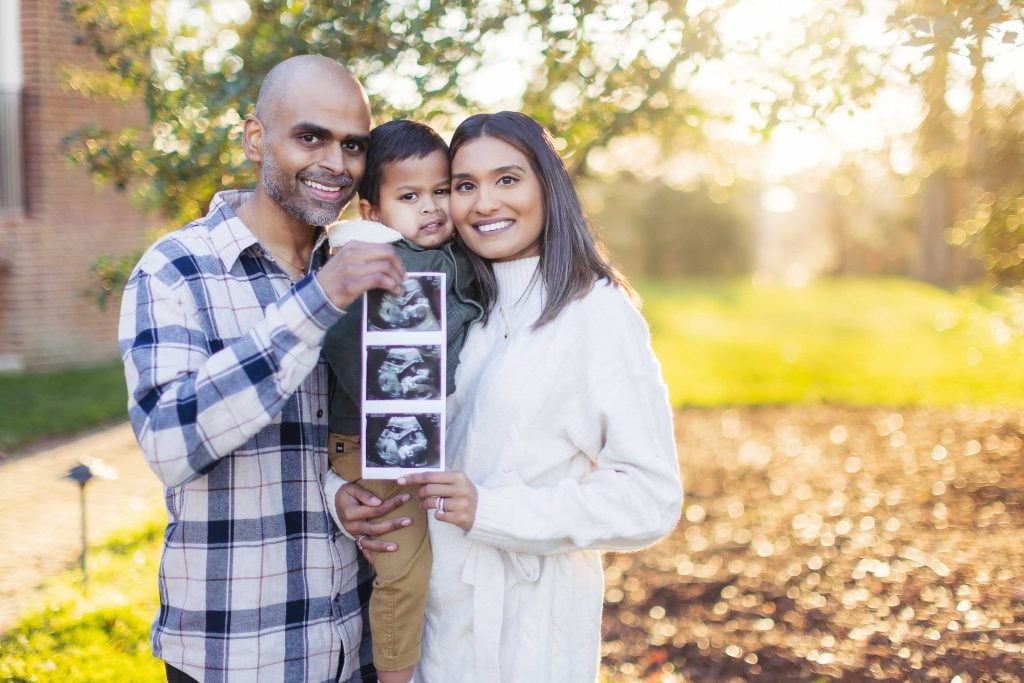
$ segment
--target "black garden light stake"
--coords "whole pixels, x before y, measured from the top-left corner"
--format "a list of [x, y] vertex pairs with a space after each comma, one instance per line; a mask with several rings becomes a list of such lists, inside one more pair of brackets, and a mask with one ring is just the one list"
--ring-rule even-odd
[[87, 546], [87, 525], [85, 487], [90, 480], [97, 476], [104, 479], [115, 479], [117, 475], [115, 471], [96, 460], [91, 467], [83, 462], [71, 468], [63, 477], [70, 479], [79, 485], [80, 495], [81, 541], [81, 564], [83, 579], [83, 583], [87, 583], [87, 566], [86, 562]]

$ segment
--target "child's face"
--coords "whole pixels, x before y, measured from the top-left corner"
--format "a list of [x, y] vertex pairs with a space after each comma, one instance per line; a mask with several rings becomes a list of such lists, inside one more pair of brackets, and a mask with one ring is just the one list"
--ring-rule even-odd
[[446, 243], [454, 231], [449, 212], [450, 179], [448, 158], [441, 151], [435, 151], [422, 158], [411, 158], [384, 165], [379, 196], [379, 206], [373, 207], [364, 201], [360, 201], [360, 209], [364, 218], [378, 221], [398, 231], [404, 237], [423, 248], [436, 248]]

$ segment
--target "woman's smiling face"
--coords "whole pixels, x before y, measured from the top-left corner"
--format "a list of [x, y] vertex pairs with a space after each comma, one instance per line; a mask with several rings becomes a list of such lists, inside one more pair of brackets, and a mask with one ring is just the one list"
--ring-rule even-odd
[[462, 144], [452, 159], [452, 177], [450, 207], [452, 219], [462, 239], [473, 252], [486, 259], [497, 261], [511, 261], [539, 254], [545, 219], [543, 188], [526, 155], [510, 144], [498, 138], [484, 135]]

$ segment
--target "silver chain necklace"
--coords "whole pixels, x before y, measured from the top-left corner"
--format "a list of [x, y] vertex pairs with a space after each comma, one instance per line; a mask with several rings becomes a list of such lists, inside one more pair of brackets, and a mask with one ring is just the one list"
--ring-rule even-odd
[[[282, 256], [269, 247], [265, 242], [259, 241], [259, 245], [262, 250], [269, 260], [277, 264], [285, 273], [288, 277], [294, 281], [295, 279], [305, 277], [308, 271], [308, 265], [304, 267]], [[251, 222], [247, 218], [249, 213], [249, 209], [247, 201], [243, 201], [235, 211], [237, 217], [252, 231]], [[297, 278], [293, 276], [290, 269], [295, 269], [298, 273]], [[291, 268], [285, 268], [286, 265]]]
[[280, 266], [285, 264], [297, 270], [299, 274], [299, 278], [304, 277], [307, 273], [308, 267], [302, 267], [287, 259], [273, 251], [270, 247], [265, 244], [261, 243], [261, 246], [268, 257]]

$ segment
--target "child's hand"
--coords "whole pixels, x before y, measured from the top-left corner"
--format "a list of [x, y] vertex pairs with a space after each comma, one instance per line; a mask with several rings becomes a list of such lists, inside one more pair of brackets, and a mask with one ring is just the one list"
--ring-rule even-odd
[[402, 476], [396, 481], [401, 485], [420, 485], [419, 496], [421, 507], [426, 510], [435, 510], [436, 519], [459, 527], [468, 532], [474, 524], [478, 498], [477, 489], [467, 475], [460, 471], [418, 473]]

